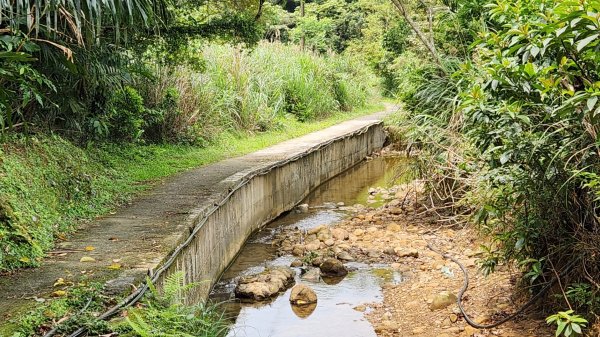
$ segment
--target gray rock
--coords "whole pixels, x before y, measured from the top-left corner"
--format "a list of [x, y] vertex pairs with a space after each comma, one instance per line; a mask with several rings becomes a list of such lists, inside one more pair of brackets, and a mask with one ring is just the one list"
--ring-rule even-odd
[[354, 261], [354, 258], [349, 253], [345, 251], [341, 251], [337, 256], [338, 259], [345, 261]]
[[309, 205], [307, 204], [301, 204], [297, 206], [296, 209], [298, 213], [308, 213], [309, 209]]
[[135, 283], [135, 278], [132, 276], [126, 276], [114, 279], [105, 282], [103, 288], [103, 293], [108, 296], [115, 296], [127, 294], [133, 287]]
[[321, 279], [320, 272], [319, 268], [311, 268], [305, 273], [301, 276], [301, 279], [305, 281], [314, 282], [319, 282]]

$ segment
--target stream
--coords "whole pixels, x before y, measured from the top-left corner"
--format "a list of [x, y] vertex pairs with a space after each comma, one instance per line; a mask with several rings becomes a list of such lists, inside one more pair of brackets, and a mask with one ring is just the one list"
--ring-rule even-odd
[[307, 230], [320, 225], [331, 225], [341, 220], [349, 214], [347, 206], [359, 204], [369, 207], [379, 207], [384, 201], [369, 196], [369, 189], [376, 186], [387, 187], [398, 181], [399, 169], [407, 166], [407, 159], [395, 157], [377, 157], [360, 164], [324, 183], [309, 195], [302, 203], [309, 205], [308, 212], [301, 213], [294, 211], [288, 212], [266, 226], [249, 239], [236, 258], [214, 287], [210, 296], [210, 300], [221, 305], [232, 322], [228, 336], [249, 337], [309, 337], [330, 336], [363, 337], [376, 336], [374, 329], [364, 316], [365, 304], [382, 302], [382, 284], [402, 282], [402, 276], [387, 265], [368, 264], [353, 262], [344, 264], [353, 271], [336, 284], [328, 284], [323, 281], [315, 282], [300, 280], [300, 268], [296, 268], [296, 284], [303, 283], [311, 287], [318, 295], [318, 304], [311, 306], [299, 307], [291, 306], [289, 301], [290, 289], [269, 301], [254, 303], [248, 303], [237, 300], [233, 294], [236, 279], [241, 276], [258, 273], [268, 267], [279, 266], [288, 266], [297, 258], [291, 255], [278, 256], [277, 249], [271, 242], [278, 233], [293, 230]]

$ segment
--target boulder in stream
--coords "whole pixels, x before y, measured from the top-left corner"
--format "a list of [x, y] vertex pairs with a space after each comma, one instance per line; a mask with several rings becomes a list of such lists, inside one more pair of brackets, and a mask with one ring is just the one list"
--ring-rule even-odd
[[349, 273], [346, 268], [340, 260], [333, 258], [329, 258], [324, 261], [320, 266], [321, 272], [324, 276], [335, 277], [341, 277], [345, 276]]
[[290, 296], [290, 302], [295, 305], [303, 305], [312, 304], [317, 302], [317, 296], [315, 292], [311, 288], [306, 285], [302, 284], [298, 284], [293, 287]]
[[264, 300], [274, 296], [288, 288], [294, 284], [294, 280], [295, 272], [291, 269], [287, 267], [277, 267], [268, 269], [258, 274], [240, 278], [235, 289], [235, 293], [236, 297], [256, 301]]

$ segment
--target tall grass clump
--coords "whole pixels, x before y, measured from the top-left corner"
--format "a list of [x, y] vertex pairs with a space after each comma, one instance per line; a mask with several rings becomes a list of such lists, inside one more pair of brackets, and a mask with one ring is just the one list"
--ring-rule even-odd
[[368, 97], [372, 94], [374, 79], [365, 66], [345, 56], [334, 55], [322, 56], [307, 52], [300, 52], [296, 46], [288, 46], [276, 43], [262, 43], [251, 51], [228, 45], [211, 45], [204, 48], [203, 54], [207, 70], [195, 76], [204, 83], [203, 94], [212, 97], [211, 109], [220, 116], [222, 127], [259, 131], [272, 126], [276, 119], [292, 113], [298, 120], [308, 120], [325, 117], [339, 111], [345, 111], [364, 106]]
[[[298, 47], [274, 43], [261, 43], [252, 50], [233, 45], [211, 44], [203, 46], [201, 56], [203, 67], [175, 66], [163, 67], [155, 65], [151, 66], [156, 76], [150, 80], [141, 77], [137, 85], [147, 110], [142, 114], [143, 124], [143, 140], [154, 142], [180, 142], [205, 143], [212, 140], [221, 132], [261, 132], [278, 127], [282, 119], [293, 118], [302, 121], [321, 119], [338, 112], [344, 112], [365, 106], [374, 95], [375, 78], [366, 66], [351, 57], [338, 55], [320, 55], [310, 52], [301, 52]], [[113, 135], [118, 134], [118, 130], [114, 130]]]

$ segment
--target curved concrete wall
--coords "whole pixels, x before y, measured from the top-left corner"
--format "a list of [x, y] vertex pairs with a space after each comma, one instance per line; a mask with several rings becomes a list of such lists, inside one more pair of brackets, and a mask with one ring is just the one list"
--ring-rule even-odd
[[184, 271], [186, 283], [196, 283], [200, 284], [188, 299], [190, 303], [201, 301], [206, 298], [213, 284], [232, 261], [251, 234], [284, 212], [291, 209], [308, 195], [311, 191], [322, 183], [357, 164], [370, 154], [382, 148], [386, 137], [382, 122], [376, 120], [363, 123], [330, 139], [322, 138], [318, 143], [279, 160], [272, 160], [278, 156], [266, 150], [253, 154], [254, 159], [264, 157], [265, 163], [235, 174], [222, 181], [228, 192], [217, 197], [212, 205], [195, 209], [189, 219], [195, 233], [191, 241], [179, 254], [170, 268], [166, 270], [165, 276], [178, 271]]

